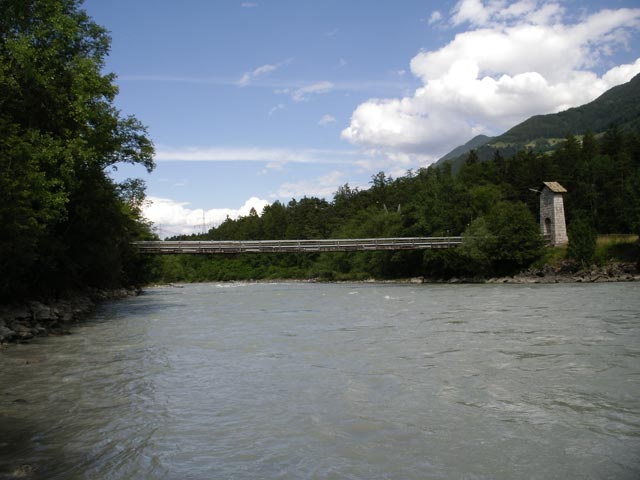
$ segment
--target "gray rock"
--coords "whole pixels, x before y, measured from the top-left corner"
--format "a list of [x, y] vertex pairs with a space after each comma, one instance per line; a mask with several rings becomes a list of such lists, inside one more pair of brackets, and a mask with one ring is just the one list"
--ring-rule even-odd
[[13, 338], [15, 337], [15, 333], [12, 329], [8, 328], [5, 326], [0, 326], [0, 342], [3, 341], [9, 341]]
[[30, 332], [30, 328], [20, 323], [14, 323], [12, 327], [15, 333], [19, 334], [28, 333]]
[[9, 306], [7, 307], [0, 307], [0, 316], [6, 323], [16, 320], [30, 319], [32, 316], [31, 311], [25, 306], [18, 307], [14, 306]]
[[67, 323], [72, 321], [74, 317], [73, 309], [71, 305], [65, 302], [57, 305], [55, 309], [55, 312], [57, 316], [57, 319], [63, 323]]
[[33, 338], [34, 334], [31, 329], [23, 325], [19, 324], [13, 327], [16, 334], [16, 337], [23, 340], [27, 340]]
[[44, 320], [45, 321], [55, 319], [55, 315], [50, 307], [46, 306], [39, 302], [32, 302], [30, 305], [32, 314], [32, 318], [36, 321], [40, 321]]

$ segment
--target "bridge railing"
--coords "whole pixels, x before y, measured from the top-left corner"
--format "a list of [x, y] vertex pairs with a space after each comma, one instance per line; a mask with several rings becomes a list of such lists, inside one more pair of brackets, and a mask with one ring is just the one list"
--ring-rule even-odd
[[451, 248], [462, 244], [462, 237], [456, 236], [449, 237], [419, 237], [385, 238], [337, 239], [289, 240], [256, 240], [228, 241], [139, 241], [133, 243], [141, 253], [150, 254], [218, 254], [251, 253], [311, 252], [397, 250], [436, 249]]

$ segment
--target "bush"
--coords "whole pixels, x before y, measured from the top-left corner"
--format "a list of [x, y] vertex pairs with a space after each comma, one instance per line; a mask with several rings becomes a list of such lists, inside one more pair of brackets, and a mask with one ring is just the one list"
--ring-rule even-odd
[[568, 225], [568, 232], [569, 242], [567, 248], [567, 257], [580, 263], [584, 266], [589, 265], [593, 261], [596, 249], [596, 244], [597, 234], [590, 221], [584, 216], [578, 216]]
[[476, 273], [504, 275], [513, 274], [528, 267], [542, 255], [543, 245], [538, 226], [526, 205], [520, 202], [503, 202], [496, 204], [485, 217], [481, 217], [473, 221], [464, 232], [464, 242], [460, 249], [460, 254], [470, 261], [470, 268], [475, 268]]

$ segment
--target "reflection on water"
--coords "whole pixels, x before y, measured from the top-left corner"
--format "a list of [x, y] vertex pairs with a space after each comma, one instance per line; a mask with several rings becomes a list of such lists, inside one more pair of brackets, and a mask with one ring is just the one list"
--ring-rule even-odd
[[71, 336], [40, 339], [28, 345], [16, 345], [0, 350], [0, 478], [70, 479], [347, 478], [379, 479], [386, 478], [532, 478], [640, 478], [640, 288], [633, 284], [504, 286], [480, 285], [432, 286], [425, 285], [205, 284], [176, 289], [149, 289], [143, 296], [102, 306], [92, 320], [77, 327]]

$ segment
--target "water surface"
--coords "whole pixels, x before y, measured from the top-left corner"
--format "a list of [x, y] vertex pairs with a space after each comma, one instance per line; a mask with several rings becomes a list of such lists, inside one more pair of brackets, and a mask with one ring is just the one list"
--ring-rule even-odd
[[531, 285], [207, 284], [146, 290], [145, 295], [101, 306], [91, 320], [74, 328], [74, 334], [0, 349], [0, 478], [75, 479], [333, 479], [589, 479], [640, 479], [640, 286], [636, 284]]

